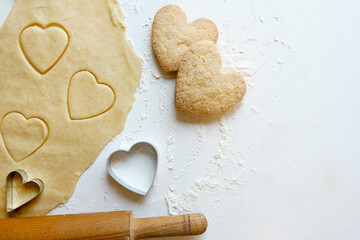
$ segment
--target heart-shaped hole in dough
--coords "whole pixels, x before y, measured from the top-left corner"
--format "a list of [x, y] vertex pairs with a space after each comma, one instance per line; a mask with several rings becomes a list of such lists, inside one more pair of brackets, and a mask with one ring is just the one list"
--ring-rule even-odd
[[32, 24], [24, 29], [20, 34], [20, 46], [25, 57], [31, 66], [37, 71], [41, 74], [45, 74], [51, 70], [58, 62], [64, 54], [69, 44], [70, 39], [69, 35], [63, 27], [57, 24], [50, 24], [45, 27], [39, 24]]
[[26, 118], [22, 113], [16, 112], [11, 112], [4, 116], [1, 122], [1, 134], [3, 138], [6, 148], [11, 157], [17, 162], [21, 161], [35, 153], [39, 149], [44, 145], [48, 138], [49, 134], [49, 128], [46, 122], [38, 117]]
[[112, 108], [115, 103], [115, 91], [107, 84], [98, 82], [96, 76], [92, 73], [88, 71], [79, 71], [73, 75], [70, 81], [68, 93], [68, 109], [71, 120], [82, 120], [92, 118], [100, 115], [106, 112]]
[[132, 191], [141, 195], [146, 195], [154, 181], [157, 169], [157, 152], [155, 148], [150, 144], [145, 142], [139, 142], [132, 146], [130, 150], [125, 151], [121, 150], [115, 152], [108, 158], [107, 165], [107, 169], [112, 178], [120, 184], [126, 188]]
[[197, 115], [217, 115], [222, 114], [231, 108], [244, 97], [246, 90], [246, 84], [242, 76], [237, 72], [233, 70], [229, 70], [221, 71], [221, 56], [216, 46], [212, 42], [204, 40], [194, 44], [185, 55], [179, 67], [176, 84], [175, 96], [176, 106], [180, 111]]

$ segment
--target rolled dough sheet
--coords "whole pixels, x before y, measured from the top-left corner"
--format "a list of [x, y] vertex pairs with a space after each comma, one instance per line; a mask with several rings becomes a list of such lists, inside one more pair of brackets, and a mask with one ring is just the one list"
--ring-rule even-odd
[[124, 16], [116, 0], [16, 0], [10, 15], [0, 30], [0, 118], [1, 122], [0, 151], [0, 218], [6, 217], [6, 177], [12, 170], [23, 169], [28, 173], [29, 179], [40, 178], [45, 184], [44, 192], [35, 200], [21, 208], [14, 216], [29, 216], [45, 214], [60, 204], [65, 203], [71, 196], [80, 175], [90, 166], [106, 143], [123, 130], [128, 113], [134, 101], [134, 95], [141, 76], [142, 63], [127, 40], [124, 24]]

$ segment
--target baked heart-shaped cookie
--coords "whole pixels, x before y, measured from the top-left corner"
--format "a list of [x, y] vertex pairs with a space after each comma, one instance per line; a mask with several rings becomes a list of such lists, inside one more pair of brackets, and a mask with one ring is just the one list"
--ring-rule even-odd
[[167, 72], [177, 71], [181, 60], [190, 47], [195, 43], [202, 40], [208, 40], [216, 44], [218, 37], [218, 31], [216, 25], [211, 20], [202, 18], [198, 19], [191, 23], [187, 23], [187, 19], [186, 15], [180, 7], [173, 5], [167, 5], [160, 9], [155, 15], [152, 27], [152, 43], [154, 51], [163, 70]]
[[212, 42], [204, 40], [194, 44], [185, 55], [180, 63], [177, 77], [175, 94], [176, 106], [180, 111], [197, 115], [218, 115], [223, 113], [231, 108], [242, 99], [246, 91], [246, 84], [242, 76], [237, 72], [233, 70], [229, 70], [221, 71], [221, 67], [222, 63], [220, 54], [216, 46]]

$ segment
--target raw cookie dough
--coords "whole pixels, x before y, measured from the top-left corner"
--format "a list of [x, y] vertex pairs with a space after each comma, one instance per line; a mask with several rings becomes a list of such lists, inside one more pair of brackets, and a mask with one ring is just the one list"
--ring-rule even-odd
[[175, 5], [167, 5], [160, 9], [155, 15], [152, 27], [152, 43], [154, 51], [162, 68], [166, 72], [177, 71], [181, 60], [191, 45], [201, 40], [209, 40], [216, 44], [218, 37], [218, 31], [216, 25], [211, 20], [203, 18], [198, 19], [191, 23], [187, 23], [187, 19], [186, 15], [182, 9]]
[[45, 183], [44, 192], [37, 198], [17, 211], [14, 216], [22, 216], [43, 215], [69, 199], [81, 174], [91, 165], [107, 142], [122, 131], [128, 114], [134, 101], [134, 96], [141, 75], [142, 63], [126, 39], [125, 28], [123, 24], [124, 16], [116, 0], [16, 0], [10, 15], [0, 30], [0, 131], [0, 218], [6, 217], [6, 177], [13, 170], [22, 169], [26, 171], [30, 179], [39, 178]]
[[244, 97], [246, 90], [246, 84], [242, 76], [234, 70], [227, 70], [221, 71], [221, 56], [216, 46], [210, 41], [205, 40], [194, 44], [185, 55], [179, 67], [176, 84], [175, 97], [176, 106], [180, 111], [196, 115], [217, 115], [222, 114], [231, 108]]

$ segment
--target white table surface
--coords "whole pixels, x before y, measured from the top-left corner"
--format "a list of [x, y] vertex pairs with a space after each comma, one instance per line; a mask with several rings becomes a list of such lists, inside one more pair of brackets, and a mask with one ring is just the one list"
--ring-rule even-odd
[[[129, 116], [125, 130], [105, 148], [93, 165], [83, 174], [70, 201], [54, 210], [51, 214], [120, 210], [133, 210], [136, 217], [146, 217], [187, 212], [201, 212], [207, 216], [209, 223], [208, 231], [203, 236], [177, 239], [237, 240], [242, 239], [351, 240], [360, 239], [360, 26], [360, 1], [350, 0], [337, 1], [227, 0], [176, 0], [172, 1], [120, 0], [127, 22], [129, 39], [145, 62], [141, 84], [136, 95], [137, 99]], [[223, 57], [223, 68], [236, 68], [244, 75], [249, 87], [246, 97], [235, 111], [215, 121], [202, 124], [190, 121], [177, 113], [174, 104], [175, 75], [167, 76], [162, 73], [152, 53], [150, 35], [152, 19], [157, 10], [169, 3], [180, 5], [186, 12], [190, 21], [203, 16], [212, 19], [219, 28], [218, 46]], [[126, 190], [111, 179], [106, 172], [105, 165], [107, 153], [121, 147], [125, 148], [142, 139], [152, 141], [159, 149], [159, 166], [154, 185], [146, 197], [141, 197]], [[4, 21], [14, 0], [0, 0], [0, 24]]]

